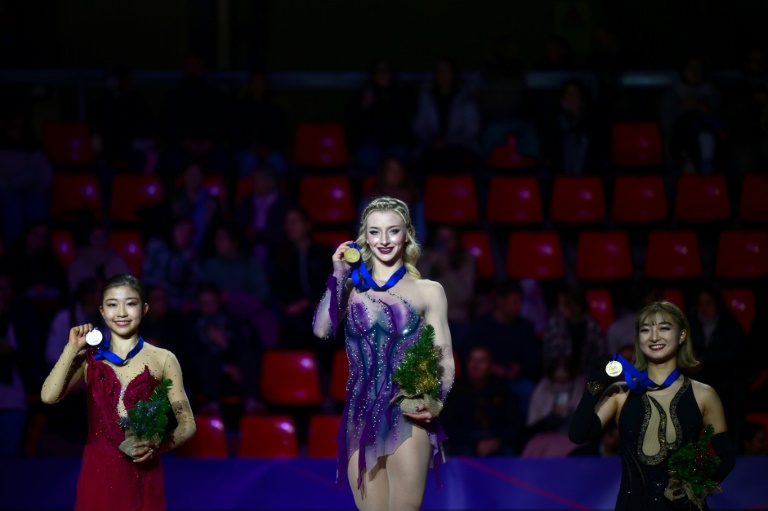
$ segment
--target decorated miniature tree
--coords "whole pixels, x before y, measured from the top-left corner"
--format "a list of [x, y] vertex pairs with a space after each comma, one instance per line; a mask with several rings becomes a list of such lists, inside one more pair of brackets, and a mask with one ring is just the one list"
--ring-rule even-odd
[[419, 405], [423, 406], [436, 417], [444, 406], [438, 398], [441, 388], [441, 377], [439, 363], [441, 356], [440, 349], [434, 345], [435, 330], [433, 326], [427, 324], [423, 328], [417, 342], [407, 349], [400, 364], [394, 371], [393, 380], [400, 390], [390, 402], [394, 403], [399, 400], [399, 406], [404, 413], [416, 413]]

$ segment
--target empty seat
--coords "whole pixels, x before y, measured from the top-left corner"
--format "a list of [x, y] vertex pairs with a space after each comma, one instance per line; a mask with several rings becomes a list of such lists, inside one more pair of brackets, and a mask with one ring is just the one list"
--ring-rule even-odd
[[324, 224], [354, 223], [356, 214], [350, 179], [345, 175], [330, 175], [328, 176], [303, 176], [300, 182], [299, 197], [299, 205], [306, 210], [314, 223]]
[[699, 175], [684, 174], [679, 177], [677, 185], [674, 210], [675, 217], [680, 221], [689, 222], [708, 222], [728, 219], [730, 214], [728, 192], [725, 175], [709, 175], [705, 176]]
[[264, 354], [262, 365], [261, 384], [261, 392], [264, 399], [269, 403], [285, 405], [302, 405], [319, 404], [322, 400], [320, 389], [318, 367], [314, 352], [301, 350], [289, 351], [268, 350]]
[[240, 438], [237, 450], [237, 457], [260, 458], [298, 458], [298, 444], [295, 425], [292, 417], [287, 415], [262, 416], [258, 415], [244, 415], [240, 421]]
[[310, 167], [338, 167], [346, 165], [348, 161], [346, 138], [343, 126], [339, 123], [311, 123], [305, 122], [299, 124], [296, 129], [295, 150], [295, 162], [299, 165]]
[[682, 290], [679, 288], [666, 288], [662, 290], [661, 299], [665, 301], [669, 302], [675, 305], [679, 308], [684, 312], [686, 311], [684, 296]]
[[96, 174], [89, 173], [77, 174], [69, 174], [55, 173], [51, 195], [50, 212], [53, 219], [63, 221], [96, 220], [101, 219], [103, 213], [101, 195]]
[[461, 233], [461, 243], [465, 250], [469, 251], [475, 258], [476, 262], [476, 276], [480, 279], [492, 278], [495, 274], [490, 239], [488, 233], [484, 231], [467, 231]]
[[697, 236], [694, 231], [654, 231], [649, 234], [647, 246], [647, 252], [645, 266], [646, 277], [660, 279], [686, 279], [700, 276], [702, 271], [701, 261]]
[[531, 176], [508, 177], [504, 176], [492, 176], [489, 182], [489, 191], [486, 217], [490, 222], [509, 225], [540, 223], [542, 219], [542, 207], [539, 184], [536, 178]]
[[536, 160], [540, 154], [538, 137], [534, 126], [527, 122], [515, 120], [508, 120], [493, 123], [487, 127], [483, 136], [483, 151], [486, 156], [486, 165], [491, 168], [512, 170], [536, 167]]
[[356, 236], [347, 231], [341, 231], [334, 230], [330, 231], [312, 231], [312, 240], [316, 243], [324, 244], [330, 246], [335, 250], [340, 244], [350, 240], [355, 240]]
[[195, 414], [196, 431], [192, 438], [173, 452], [178, 456], [185, 456], [203, 458], [228, 458], [226, 434], [224, 424], [221, 418], [217, 416], [210, 416]]
[[598, 321], [604, 333], [606, 332], [614, 320], [614, 313], [612, 299], [610, 289], [587, 289], [586, 294], [589, 310], [589, 314]]
[[75, 247], [74, 238], [72, 232], [67, 230], [54, 230], [51, 234], [51, 238], [50, 242], [51, 248], [65, 269], [71, 264], [75, 256]]
[[768, 276], [768, 236], [764, 230], [747, 230], [745, 231], [721, 231], [718, 246], [715, 273], [719, 278], [745, 279]]
[[613, 124], [612, 130], [611, 153], [611, 164], [620, 167], [645, 167], [661, 165], [664, 158], [659, 127], [655, 122], [640, 122], [636, 123], [618, 122]]
[[334, 356], [332, 362], [330, 390], [330, 395], [333, 400], [341, 402], [346, 401], [346, 387], [349, 376], [348, 358], [345, 350], [339, 349], [334, 352]]
[[519, 152], [517, 138], [513, 133], [506, 136], [505, 144], [494, 146], [491, 150], [486, 161], [487, 167], [502, 169], [525, 169], [534, 167], [537, 164], [535, 160], [524, 155]]
[[721, 292], [724, 301], [727, 307], [741, 325], [745, 333], [749, 333], [756, 312], [754, 292], [751, 288], [724, 288]]
[[341, 419], [340, 415], [314, 415], [310, 418], [309, 427], [309, 433], [307, 447], [307, 456], [310, 458], [336, 458], [337, 454], [337, 448], [336, 439]]
[[645, 176], [617, 176], [615, 180], [612, 209], [612, 219], [619, 223], [638, 224], [666, 221], [668, 215], [668, 211], [662, 176], [658, 175], [649, 175]]
[[479, 213], [474, 178], [470, 175], [441, 176], [428, 176], [425, 183], [425, 215], [428, 222], [443, 224], [462, 225], [474, 223], [479, 220]]
[[509, 237], [507, 259], [507, 275], [513, 278], [533, 278], [541, 280], [552, 280], [562, 278], [564, 274], [563, 260], [560, 239], [557, 232], [548, 231], [536, 232], [524, 232], [519, 231], [511, 233]]
[[109, 244], [114, 251], [125, 260], [132, 274], [139, 277], [141, 274], [144, 255], [144, 247], [142, 237], [138, 230], [124, 230], [122, 231], [114, 231], [109, 234]]
[[91, 142], [91, 136], [87, 123], [81, 122], [48, 122], [42, 126], [42, 144], [50, 163], [64, 165], [88, 165], [94, 163], [94, 155]]
[[550, 210], [550, 217], [555, 222], [569, 224], [582, 224], [599, 222], [605, 220], [605, 200], [602, 181], [600, 177], [593, 176], [581, 177], [557, 176], [555, 179]]
[[576, 265], [576, 275], [579, 279], [598, 281], [610, 281], [626, 279], [632, 275], [632, 265], [627, 234], [623, 231], [583, 231], [579, 234]]
[[742, 220], [757, 222], [768, 222], [768, 199], [768, 175], [758, 174], [748, 174], [743, 177], [742, 182], [739, 215]]
[[161, 204], [163, 197], [163, 191], [160, 177], [155, 175], [116, 174], [112, 183], [110, 210], [110, 217], [114, 220], [136, 224], [146, 220], [146, 215], [149, 210]]

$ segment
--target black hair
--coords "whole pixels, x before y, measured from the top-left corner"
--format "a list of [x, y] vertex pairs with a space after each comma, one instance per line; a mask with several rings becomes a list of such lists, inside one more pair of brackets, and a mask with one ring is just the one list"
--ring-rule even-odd
[[107, 279], [102, 288], [102, 302], [108, 289], [116, 287], [127, 286], [138, 292], [142, 304], [146, 303], [146, 297], [144, 287], [138, 278], [131, 274], [125, 273], [116, 274]]

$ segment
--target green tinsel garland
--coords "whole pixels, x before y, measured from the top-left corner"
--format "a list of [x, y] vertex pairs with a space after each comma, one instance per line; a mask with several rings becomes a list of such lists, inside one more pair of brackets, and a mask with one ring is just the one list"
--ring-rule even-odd
[[127, 415], [119, 419], [119, 424], [123, 430], [130, 431], [137, 441], [142, 441], [156, 439], [162, 439], [165, 435], [168, 425], [171, 406], [168, 396], [168, 391], [174, 382], [166, 377], [153, 391], [149, 399], [140, 401], [129, 411]]
[[393, 380], [400, 388], [402, 392], [410, 396], [416, 396], [422, 394], [437, 398], [441, 389], [441, 382], [438, 364], [440, 360], [440, 349], [434, 346], [435, 329], [432, 325], [427, 324], [423, 327], [418, 341], [407, 349], [399, 366], [394, 372]]
[[680, 496], [679, 488], [684, 493], [686, 497], [700, 509], [703, 508], [704, 499], [709, 495], [717, 493], [721, 491], [717, 483], [713, 478], [717, 466], [721, 462], [718, 457], [710, 453], [708, 445], [714, 434], [714, 427], [710, 424], [706, 424], [701, 437], [688, 443], [672, 455], [669, 461], [670, 483], [668, 499], [673, 493]]

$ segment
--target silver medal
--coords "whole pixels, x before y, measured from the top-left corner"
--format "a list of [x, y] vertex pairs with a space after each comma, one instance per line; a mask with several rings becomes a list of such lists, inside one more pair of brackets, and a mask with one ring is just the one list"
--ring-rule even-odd
[[620, 362], [612, 360], [607, 363], [605, 370], [610, 377], [614, 377], [619, 376], [622, 372], [622, 366]]
[[86, 343], [91, 346], [97, 346], [102, 342], [103, 336], [99, 329], [93, 329], [86, 334]]

